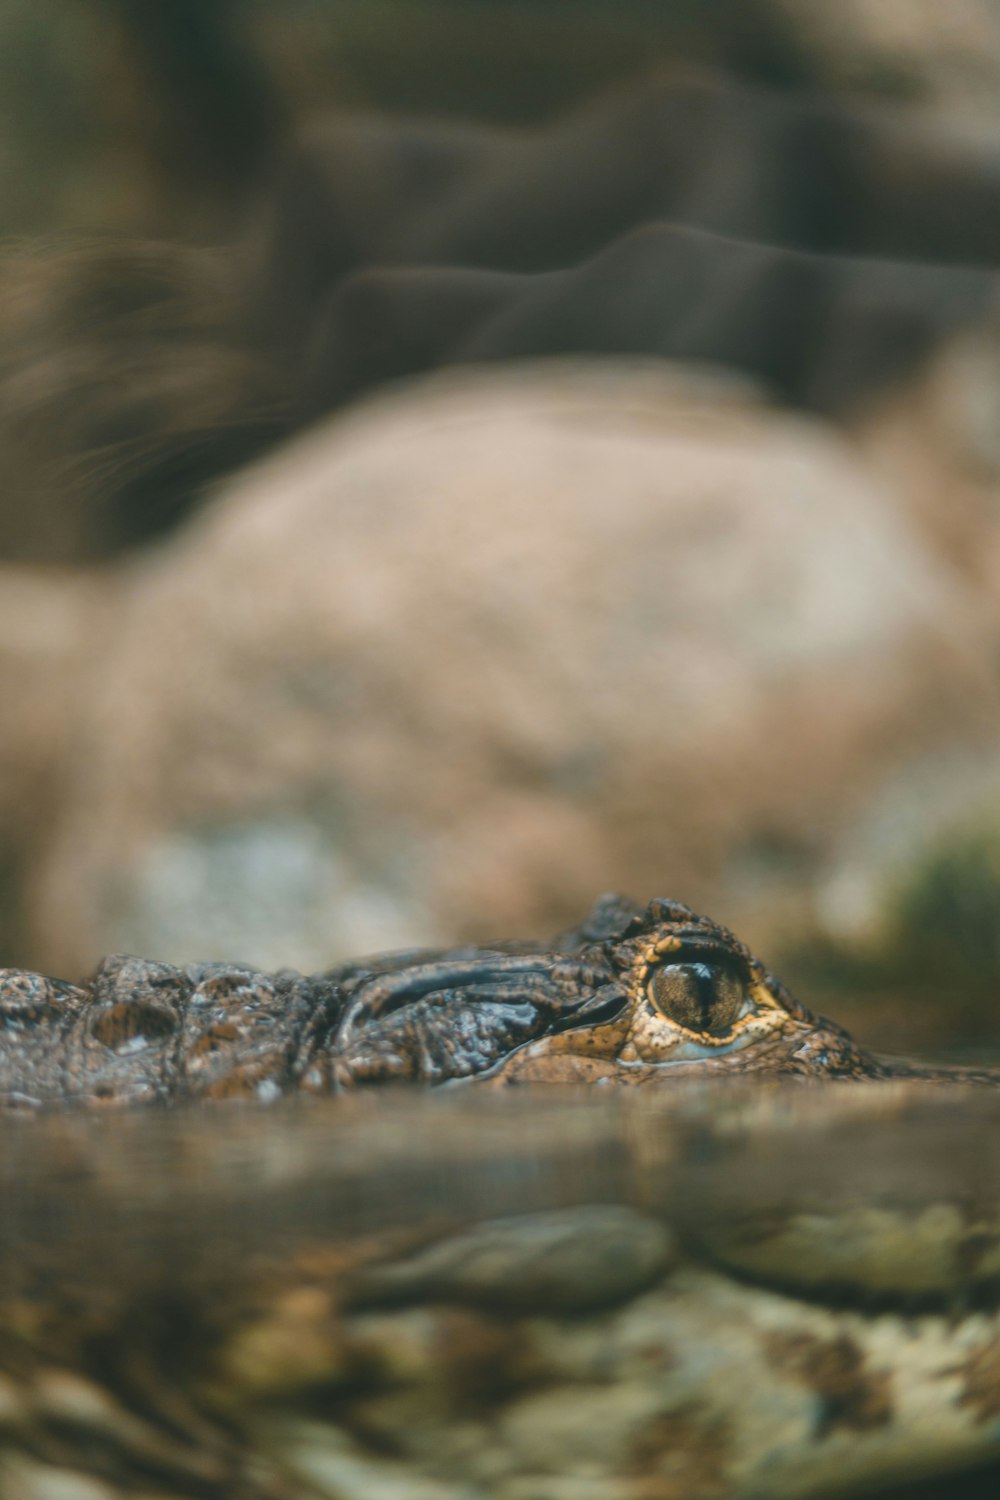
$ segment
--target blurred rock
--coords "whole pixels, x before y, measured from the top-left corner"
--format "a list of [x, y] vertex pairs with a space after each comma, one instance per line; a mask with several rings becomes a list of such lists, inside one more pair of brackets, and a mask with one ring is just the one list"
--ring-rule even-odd
[[320, 415], [381, 383], [457, 363], [575, 354], [650, 356], [726, 363], [765, 381], [786, 403], [840, 415], [910, 377], [958, 329], [973, 327], [997, 304], [1000, 255], [1000, 151], [995, 133], [970, 134], [922, 110], [873, 105], [822, 92], [789, 93], [736, 84], [725, 75], [654, 67], [536, 130], [522, 132], [344, 113], [317, 120], [286, 144], [258, 230], [247, 319], [265, 349], [277, 353], [298, 417]]
[[[844, 848], [891, 803], [917, 841], [931, 801], [970, 763], [992, 776], [1000, 762], [1000, 712], [988, 611], [887, 485], [869, 475], [844, 438], [819, 421], [766, 409], [742, 383], [624, 362], [449, 373], [375, 400], [295, 443], [229, 484], [183, 534], [122, 572], [123, 601], [67, 757], [65, 804], [32, 879], [33, 961], [68, 975], [115, 948], [171, 960], [219, 957], [310, 969], [363, 949], [552, 930], [579, 916], [599, 889], [678, 896], [730, 922], [768, 957], [827, 923]], [[932, 788], [906, 800], [899, 787]]]
[[1000, 20], [992, 0], [895, 0], [716, 0], [711, 4], [652, 5], [649, 0], [611, 0], [568, 7], [559, 0], [490, 4], [451, 0], [343, 0], [335, 6], [300, 0], [278, 6], [257, 0], [207, 5], [185, 0], [163, 7], [132, 0], [81, 0], [69, 8], [59, 0], [6, 0], [0, 11], [0, 106], [4, 127], [0, 163], [0, 214], [6, 234], [113, 228], [124, 233], [213, 235], [230, 223], [242, 204], [248, 177], [272, 149], [287, 117], [300, 119], [335, 105], [526, 123], [566, 108], [653, 63], [691, 62], [771, 85], [835, 89], [928, 102], [962, 114], [995, 115], [1000, 72]]
[[[445, 366], [557, 355], [659, 357], [720, 363], [762, 380], [782, 402], [847, 419], [914, 378], [958, 332], [977, 328], [1000, 304], [1000, 140], [950, 128], [928, 112], [732, 83], [724, 74], [656, 67], [533, 130], [342, 112], [291, 134], [273, 174], [262, 174], [245, 230], [214, 249], [184, 241], [77, 237], [0, 254], [0, 560], [90, 564], [162, 536], [202, 503], [207, 486], [307, 423], [379, 386]], [[142, 21], [150, 7], [116, 0], [149, 53], [162, 24], [183, 51], [183, 22]], [[173, 147], [187, 159], [191, 134], [179, 131]], [[164, 57], [164, 85], [184, 91]]]
[[852, 423], [852, 435], [872, 469], [888, 482], [936, 551], [956, 570], [993, 621], [994, 631], [1000, 633], [1000, 306], [990, 316], [980, 317], [973, 327], [943, 342], [932, 359], [902, 386], [871, 401]]
[[540, 117], [652, 62], [684, 59], [771, 84], [840, 88], [935, 101], [960, 110], [995, 110], [1000, 66], [1000, 23], [993, 0], [953, 0], [946, 6], [927, 0], [713, 0], [709, 3], [654, 4], [647, 0], [605, 0], [569, 8], [560, 0], [510, 0], [503, 4], [445, 0], [344, 0], [336, 7], [309, 5], [277, 7], [259, 2], [246, 8], [252, 38], [287, 96], [316, 109], [329, 103], [333, 79], [342, 98], [380, 108], [457, 113], [519, 121]]
[[114, 587], [109, 579], [54, 569], [42, 571], [4, 567], [0, 569], [0, 965], [16, 958], [22, 938], [24, 873], [30, 854], [36, 862], [58, 802], [58, 791], [64, 767], [71, 758], [75, 729], [88, 688], [90, 673], [97, 669], [100, 640], [113, 614]]
[[932, 0], [906, 0], [903, 4], [873, 0], [767, 0], [771, 23], [784, 22], [802, 57], [809, 59], [814, 75], [828, 86], [918, 97], [947, 107], [951, 112], [995, 115], [1000, 72], [1000, 12], [990, 0], [953, 0], [945, 7]]

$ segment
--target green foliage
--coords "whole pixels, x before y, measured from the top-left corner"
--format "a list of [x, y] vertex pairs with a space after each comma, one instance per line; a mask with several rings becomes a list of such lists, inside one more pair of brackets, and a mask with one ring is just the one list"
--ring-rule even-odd
[[924, 860], [900, 889], [893, 904], [885, 961], [888, 969], [906, 978], [912, 984], [948, 994], [956, 1007], [977, 1009], [985, 1002], [993, 1004], [1000, 993], [1000, 829], [985, 828], [954, 835]]

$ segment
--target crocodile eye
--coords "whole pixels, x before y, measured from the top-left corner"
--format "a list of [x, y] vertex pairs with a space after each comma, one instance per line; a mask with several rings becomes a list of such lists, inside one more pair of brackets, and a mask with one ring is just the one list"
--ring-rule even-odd
[[749, 999], [743, 978], [737, 970], [728, 966], [698, 961], [682, 963], [668, 963], [657, 967], [650, 976], [648, 988], [650, 998], [657, 1009], [669, 1019], [692, 1031], [717, 1035], [726, 1033], [748, 1007]]

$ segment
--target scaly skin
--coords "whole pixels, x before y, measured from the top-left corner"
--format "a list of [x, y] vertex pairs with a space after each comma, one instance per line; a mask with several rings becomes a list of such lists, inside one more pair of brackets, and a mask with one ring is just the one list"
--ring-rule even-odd
[[656, 899], [644, 910], [610, 896], [599, 902], [585, 924], [544, 947], [510, 945], [389, 955], [311, 977], [214, 964], [178, 968], [131, 958], [108, 958], [85, 988], [14, 970], [0, 971], [0, 1104], [16, 1107], [180, 1102], [246, 1095], [269, 1101], [290, 1093], [323, 1094], [383, 1083], [528, 1082], [655, 1084], [696, 1076], [778, 1073], [811, 1078], [933, 1077], [995, 1084], [999, 1077], [987, 1071], [944, 1071], [891, 1063], [862, 1050], [842, 1029], [799, 1004], [732, 933], [678, 903]]

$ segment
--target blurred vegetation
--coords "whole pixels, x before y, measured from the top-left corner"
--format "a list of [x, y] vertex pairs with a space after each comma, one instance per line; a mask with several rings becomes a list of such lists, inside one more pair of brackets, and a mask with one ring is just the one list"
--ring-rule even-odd
[[980, 1010], [995, 1008], [1000, 989], [1000, 828], [962, 831], [929, 855], [900, 888], [892, 905], [885, 961], [887, 968], [915, 989], [923, 986], [938, 995], [951, 995], [950, 1005], [968, 1007], [977, 1017]]
[[777, 965], [794, 992], [808, 995], [818, 1009], [827, 1009], [873, 1045], [891, 1047], [896, 1036], [910, 1036], [915, 1050], [964, 1061], [983, 1061], [984, 1040], [1000, 1057], [1000, 825], [956, 828], [931, 847], [921, 860], [884, 894], [884, 912], [877, 945], [867, 950], [815, 943], [809, 950], [789, 953]]

